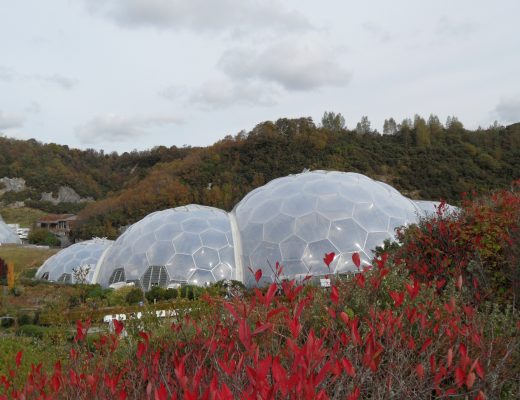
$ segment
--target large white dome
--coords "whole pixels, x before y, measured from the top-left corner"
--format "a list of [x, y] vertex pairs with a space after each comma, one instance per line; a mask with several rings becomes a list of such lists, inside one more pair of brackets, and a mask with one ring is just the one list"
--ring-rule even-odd
[[102, 258], [96, 282], [106, 287], [119, 282], [134, 282], [146, 291], [157, 285], [164, 287], [172, 284], [187, 283], [198, 285], [215, 282], [224, 279], [236, 279], [234, 246], [232, 230], [228, 214], [224, 211], [216, 208], [194, 205], [188, 206], [154, 212], [131, 226], [117, 240]]
[[0, 217], [0, 244], [21, 244], [21, 241], [17, 234], [8, 226], [6, 225]]
[[[296, 279], [311, 275], [318, 276], [333, 273], [341, 273], [355, 270], [352, 260], [352, 253], [359, 252], [363, 263], [368, 264], [373, 256], [372, 250], [383, 244], [384, 240], [394, 238], [395, 228], [415, 222], [421, 212], [415, 204], [392, 187], [356, 173], [313, 171], [276, 179], [261, 187], [253, 190], [233, 209], [241, 239], [241, 261], [246, 285], [254, 284], [254, 278], [247, 268], [262, 269], [264, 283], [273, 281], [276, 261], [283, 265], [283, 277]], [[323, 262], [324, 255], [333, 251], [336, 255], [329, 269]]]
[[78, 268], [82, 268], [86, 273], [86, 283], [92, 283], [92, 278], [95, 273], [96, 267], [101, 256], [106, 249], [112, 245], [113, 241], [98, 238], [74, 244], [60, 251], [45, 261], [45, 262], [38, 270], [36, 274], [36, 278], [66, 283], [76, 283], [75, 272]]

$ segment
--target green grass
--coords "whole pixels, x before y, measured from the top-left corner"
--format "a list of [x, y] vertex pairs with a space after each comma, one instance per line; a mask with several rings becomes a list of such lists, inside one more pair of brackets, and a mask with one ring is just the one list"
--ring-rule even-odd
[[22, 227], [27, 228], [32, 228], [36, 221], [47, 214], [43, 211], [27, 207], [17, 208], [13, 208], [5, 207], [0, 209], [0, 214], [6, 223], [18, 224]]
[[66, 359], [70, 345], [65, 344], [57, 345], [51, 345], [50, 340], [43, 340], [32, 337], [16, 336], [3, 336], [0, 341], [0, 375], [8, 374], [9, 369], [14, 369], [15, 365], [15, 358], [18, 351], [23, 351], [22, 361], [17, 378], [23, 381], [27, 374], [31, 369], [31, 364], [38, 365], [41, 361], [45, 370], [50, 371], [58, 359]]
[[15, 273], [19, 273], [29, 269], [37, 268], [42, 265], [44, 261], [57, 252], [60, 249], [55, 249], [35, 248], [19, 246], [5, 245], [0, 246], [0, 257], [7, 262], [13, 262], [15, 267]]

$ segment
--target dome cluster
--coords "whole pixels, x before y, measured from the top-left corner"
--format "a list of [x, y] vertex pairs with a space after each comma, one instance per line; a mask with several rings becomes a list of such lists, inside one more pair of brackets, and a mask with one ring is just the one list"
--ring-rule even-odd
[[[239, 202], [231, 213], [215, 208], [196, 205], [184, 206], [152, 213], [128, 228], [113, 244], [97, 255], [97, 266], [92, 276], [92, 283], [98, 283], [105, 287], [133, 283], [147, 291], [155, 286], [168, 287], [184, 284], [204, 285], [225, 279], [239, 280], [250, 286], [255, 282], [250, 270], [262, 269], [262, 283], [273, 282], [276, 261], [283, 265], [283, 278], [298, 279], [309, 275], [316, 276], [353, 271], [352, 254], [358, 252], [363, 263], [368, 264], [373, 257], [375, 248], [388, 239], [393, 240], [396, 227], [414, 223], [431, 209], [434, 203], [416, 203], [405, 197], [392, 187], [356, 173], [313, 171], [276, 179], [252, 191]], [[46, 262], [38, 272], [38, 278], [48, 271], [48, 279], [65, 281], [64, 274], [70, 274], [70, 255], [59, 259], [67, 248]], [[328, 268], [323, 261], [324, 254], [335, 252], [335, 257]], [[55, 273], [50, 273], [53, 258], [60, 261]]]
[[46, 260], [44, 264], [39, 268], [36, 274], [36, 278], [66, 283], [78, 283], [79, 279], [83, 283], [93, 283], [93, 278], [96, 272], [96, 268], [99, 260], [104, 251], [112, 245], [113, 241], [95, 238], [90, 240], [74, 244], [62, 250]]

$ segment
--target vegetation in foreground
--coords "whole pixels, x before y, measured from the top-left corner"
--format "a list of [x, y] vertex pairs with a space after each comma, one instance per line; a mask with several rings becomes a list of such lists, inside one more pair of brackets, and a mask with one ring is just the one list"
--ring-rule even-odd
[[[519, 292], [520, 200], [517, 184], [512, 190], [500, 192], [488, 198], [468, 201], [458, 216], [438, 215], [400, 233], [400, 245], [383, 249], [371, 268], [360, 268], [359, 256], [354, 253], [353, 260], [361, 271], [348, 277], [331, 276], [331, 288], [323, 289], [287, 281], [274, 283], [267, 288], [257, 288], [229, 301], [219, 296], [207, 296], [203, 307], [177, 316], [168, 327], [154, 320], [114, 322], [114, 332], [100, 335], [94, 340], [88, 334], [90, 321], [77, 321], [68, 359], [63, 358], [50, 369], [35, 363], [21, 350], [13, 355], [8, 373], [0, 378], [0, 398], [29, 399], [35, 398], [204, 399], [268, 399], [272, 398], [313, 399], [365, 399], [404, 398], [517, 399], [520, 395], [520, 321], [517, 305]], [[328, 266], [336, 255], [324, 254], [324, 261]], [[262, 272], [254, 271], [258, 282]], [[276, 269], [279, 274], [284, 266], [277, 265]]]

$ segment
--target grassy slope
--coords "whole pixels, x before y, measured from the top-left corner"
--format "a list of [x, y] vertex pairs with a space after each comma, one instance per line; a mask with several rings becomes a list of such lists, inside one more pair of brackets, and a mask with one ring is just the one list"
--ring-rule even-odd
[[27, 228], [32, 228], [36, 221], [43, 216], [47, 214], [43, 211], [27, 207], [17, 208], [12, 208], [6, 207], [4, 208], [0, 208], [0, 214], [6, 223], [18, 224], [22, 227]]
[[4, 246], [0, 246], [0, 258], [1, 258], [8, 262], [13, 262], [15, 266], [15, 271], [17, 274], [31, 268], [37, 268], [42, 265], [44, 261], [57, 252], [59, 249], [34, 248], [18, 246], [2, 245]]

